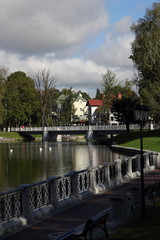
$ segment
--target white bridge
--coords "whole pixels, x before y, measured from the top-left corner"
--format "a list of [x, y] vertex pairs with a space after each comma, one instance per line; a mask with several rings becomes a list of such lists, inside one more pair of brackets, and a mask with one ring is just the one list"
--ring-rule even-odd
[[[84, 126], [86, 125], [78, 126], [70, 125], [72, 126], [64, 126], [44, 127], [23, 127], [25, 128], [20, 127], [16, 128], [10, 128], [11, 132], [17, 132], [24, 136], [35, 135], [42, 135], [45, 140], [56, 140], [57, 136], [60, 135], [77, 135], [81, 134], [82, 135], [86, 135], [86, 139], [89, 139], [103, 135], [107, 135], [119, 134], [127, 131], [126, 129], [126, 125], [92, 125]], [[139, 126], [137, 125], [130, 125], [130, 129], [139, 129]]]

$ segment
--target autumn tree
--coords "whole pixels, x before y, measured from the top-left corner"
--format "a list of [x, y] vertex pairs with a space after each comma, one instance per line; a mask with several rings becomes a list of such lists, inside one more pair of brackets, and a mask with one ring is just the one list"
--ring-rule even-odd
[[144, 17], [139, 19], [137, 23], [136, 23], [131, 26], [131, 30], [135, 35], [135, 39], [132, 44], [132, 54], [130, 57], [138, 71], [138, 75], [136, 81], [137, 86], [138, 85], [139, 89], [139, 93], [142, 98], [144, 103], [150, 107], [150, 111], [156, 121], [160, 120], [160, 61], [160, 3], [154, 2], [151, 8], [146, 10], [146, 13]]

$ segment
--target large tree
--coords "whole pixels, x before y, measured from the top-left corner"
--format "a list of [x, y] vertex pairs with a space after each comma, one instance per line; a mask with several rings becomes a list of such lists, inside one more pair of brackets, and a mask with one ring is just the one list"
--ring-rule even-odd
[[103, 104], [101, 108], [98, 110], [103, 122], [108, 123], [112, 105], [113, 100], [118, 98], [120, 96], [124, 98], [135, 98], [137, 97], [136, 93], [132, 90], [132, 82], [127, 79], [125, 81], [121, 82], [119, 82], [116, 75], [113, 71], [109, 70], [107, 70], [107, 72], [103, 75], [102, 76], [102, 82], [103, 92], [101, 95], [97, 88], [97, 96], [98, 98], [103, 100]]
[[42, 127], [44, 128], [45, 124], [49, 125], [48, 120], [47, 122], [48, 110], [48, 104], [50, 104], [50, 100], [52, 95], [52, 91], [49, 91], [55, 88], [56, 78], [56, 76], [51, 74], [51, 73], [50, 69], [42, 68], [44, 69], [42, 69], [36, 73], [34, 80], [35, 81], [35, 85], [38, 91], [39, 95], [39, 99], [41, 106], [40, 110], [41, 114]]
[[135, 35], [135, 39], [132, 44], [132, 54], [130, 57], [138, 71], [138, 75], [136, 83], [139, 87], [139, 92], [145, 104], [147, 104], [150, 108], [154, 118], [156, 120], [160, 119], [160, 93], [158, 89], [160, 89], [160, 3], [153, 3], [152, 8], [146, 10], [146, 13], [144, 17], [140, 19], [137, 23], [132, 25], [131, 30]]
[[37, 106], [38, 104], [37, 99], [37, 95], [33, 80], [27, 76], [24, 72], [19, 71], [11, 74], [10, 75], [7, 79], [5, 83], [5, 92], [3, 100], [5, 107], [6, 105], [7, 113], [7, 120], [9, 125], [14, 126], [26, 125], [30, 125], [33, 121], [32, 117], [35, 116], [35, 112], [37, 111]]
[[116, 98], [112, 101], [112, 109], [111, 107], [112, 112], [114, 115], [117, 121], [122, 124], [125, 124], [126, 126], [127, 131], [129, 132], [129, 124], [134, 123], [134, 118], [133, 109], [137, 103], [138, 102], [138, 98], [134, 97], [136, 98], [126, 97], [125, 96], [121, 98], [120, 99]]

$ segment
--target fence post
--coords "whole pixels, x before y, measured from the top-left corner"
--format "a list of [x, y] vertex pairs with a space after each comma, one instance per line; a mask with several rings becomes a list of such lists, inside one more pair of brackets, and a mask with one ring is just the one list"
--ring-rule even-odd
[[30, 197], [29, 192], [30, 184], [23, 184], [21, 185], [20, 185], [22, 196], [22, 212], [23, 216], [30, 220], [31, 219], [30, 204]]
[[79, 200], [80, 196], [79, 193], [78, 178], [78, 172], [76, 171], [71, 171], [70, 173], [72, 181], [71, 180], [72, 186], [72, 193], [74, 198], [78, 200]]
[[95, 182], [94, 173], [94, 169], [92, 168], [89, 169], [90, 173], [90, 186], [91, 192], [95, 192]]
[[47, 179], [49, 187], [50, 200], [51, 204], [54, 208], [56, 208], [58, 204], [57, 195], [56, 187], [57, 181], [60, 177], [59, 176], [57, 177], [51, 177]]
[[157, 163], [159, 163], [158, 159], [160, 159], [160, 153], [156, 152], [152, 152], [153, 156], [153, 164], [155, 167], [156, 168], [160, 167], [159, 166], [159, 164]]
[[149, 160], [149, 153], [145, 152], [143, 155], [144, 161], [144, 170], [145, 172], [148, 171], [149, 167], [150, 167]]
[[118, 184], [122, 182], [121, 166], [121, 160], [119, 159], [115, 160], [114, 159], [115, 164], [116, 174], [116, 184]]
[[110, 189], [111, 185], [110, 174], [109, 167], [109, 163], [105, 163], [107, 164], [104, 164], [105, 168], [105, 185], [107, 185]]
[[132, 157], [129, 157], [127, 160], [128, 165], [127, 163], [128, 167], [127, 175], [131, 178], [133, 177], [132, 170]]

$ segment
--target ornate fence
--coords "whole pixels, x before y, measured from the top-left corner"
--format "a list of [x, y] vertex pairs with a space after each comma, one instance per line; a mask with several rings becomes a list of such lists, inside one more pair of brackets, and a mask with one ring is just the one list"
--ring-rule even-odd
[[[66, 206], [66, 204], [71, 204], [75, 201], [79, 201], [85, 197], [98, 191], [106, 190], [118, 184], [129, 180], [139, 175], [140, 175], [140, 156], [136, 154], [136, 156], [123, 159], [122, 160], [118, 159], [111, 163], [105, 163], [102, 165], [95, 168], [87, 169], [80, 171], [74, 171], [64, 176], [60, 176], [49, 178], [47, 180], [34, 184], [22, 185], [18, 188], [11, 191], [0, 193], [0, 223], [7, 221], [9, 221], [13, 218], [23, 216], [27, 218], [35, 213], [38, 209], [42, 210], [46, 206], [50, 206], [54, 209], [61, 208], [62, 206]], [[157, 155], [152, 152], [148, 152], [144, 154], [144, 158], [145, 162], [144, 167], [144, 171], [146, 172], [157, 167]]]
[[22, 199], [22, 194], [21, 190], [16, 190], [16, 189], [12, 191], [5, 194], [1, 193], [0, 196], [0, 222], [8, 221], [14, 217], [18, 217], [22, 215], [23, 214], [22, 209], [22, 203], [21, 205]]

